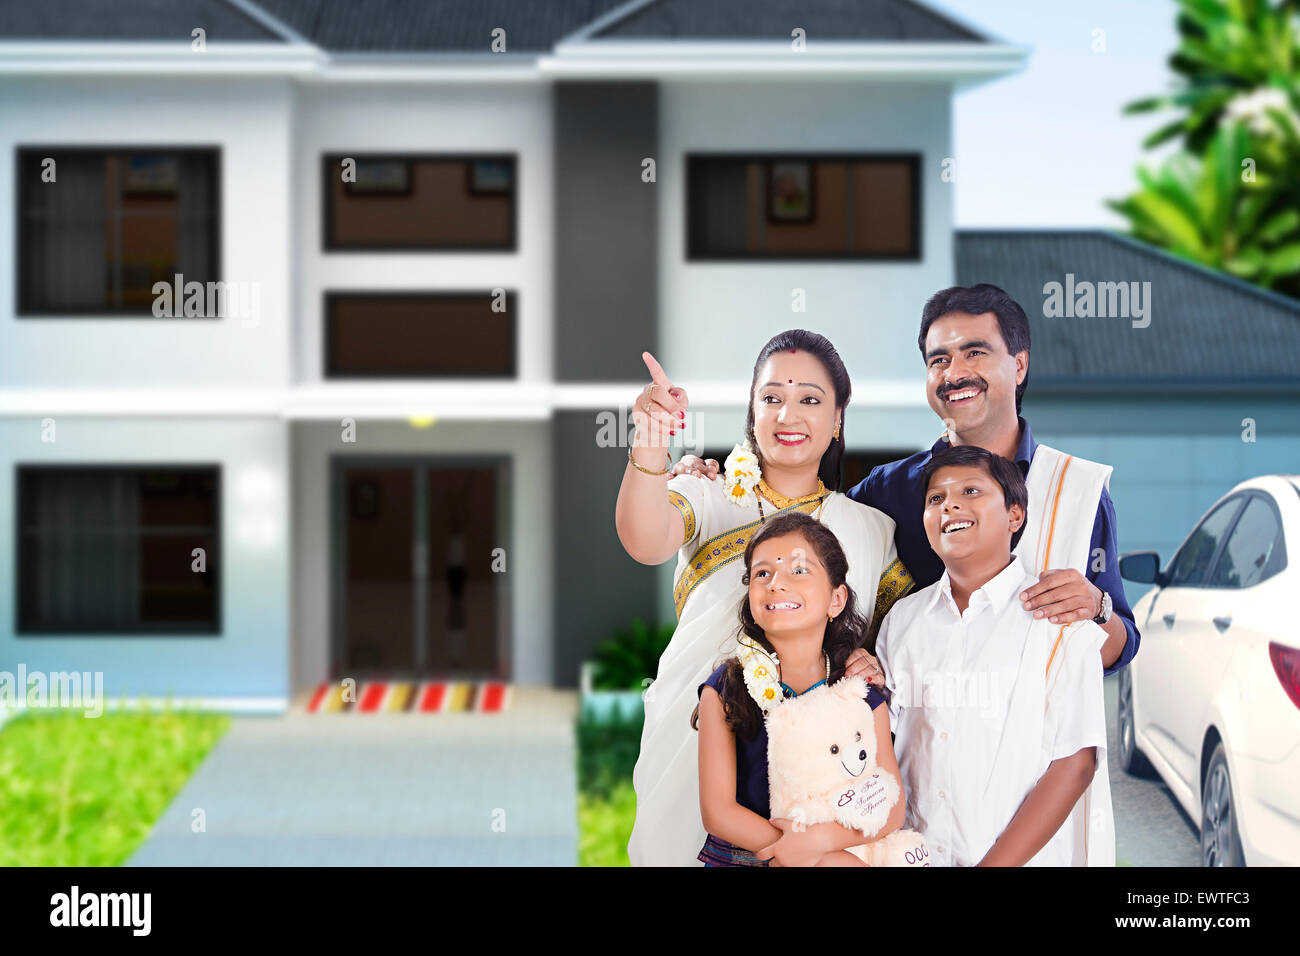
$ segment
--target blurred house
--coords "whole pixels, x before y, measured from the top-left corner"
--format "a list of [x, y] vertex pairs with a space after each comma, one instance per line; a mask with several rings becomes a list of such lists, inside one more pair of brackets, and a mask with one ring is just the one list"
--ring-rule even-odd
[[[51, 0], [6, 4], [0, 23], [0, 180], [14, 184], [1, 200], [0, 267], [13, 292], [0, 299], [0, 571], [0, 668], [104, 671], [108, 693], [201, 696], [236, 708], [277, 710], [318, 682], [341, 677], [451, 675], [572, 686], [589, 649], [635, 616], [672, 619], [670, 572], [631, 563], [613, 534], [613, 504], [625, 457], [626, 407], [647, 379], [639, 354], [649, 348], [691, 396], [690, 446], [725, 453], [740, 433], [753, 357], [767, 337], [787, 327], [813, 327], [835, 340], [854, 378], [848, 477], [929, 444], [941, 429], [926, 403], [914, 329], [927, 295], [956, 281], [1004, 281], [1035, 321], [1029, 414], [1039, 438], [1112, 463], [1124, 548], [1174, 543], [1216, 489], [1294, 458], [1294, 306], [1121, 243], [1093, 268], [1068, 247], [1029, 239], [953, 232], [951, 112], [954, 92], [1021, 68], [1026, 53], [910, 0], [786, 4], [764, 0], [365, 1], [293, 0]], [[1120, 319], [1043, 319], [1043, 284], [1070, 271], [1093, 281], [1138, 279], [1159, 272], [1149, 328]], [[1260, 443], [1245, 446], [1229, 423], [1254, 415]], [[1181, 476], [1174, 491], [1157, 482], [1158, 465]], [[1258, 361], [1237, 360], [1258, 332]], [[1104, 374], [1116, 349], [1127, 356], [1114, 377]]]

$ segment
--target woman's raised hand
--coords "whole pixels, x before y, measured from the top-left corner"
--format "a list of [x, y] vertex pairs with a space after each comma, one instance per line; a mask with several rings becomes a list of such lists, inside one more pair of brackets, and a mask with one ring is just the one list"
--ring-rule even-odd
[[[643, 352], [642, 357], [653, 381], [637, 396], [632, 411], [636, 432], [634, 447], [669, 448], [671, 437], [684, 427], [688, 401], [685, 389], [673, 385], [660, 365], [649, 352]], [[662, 468], [662, 463], [652, 463], [655, 467]]]

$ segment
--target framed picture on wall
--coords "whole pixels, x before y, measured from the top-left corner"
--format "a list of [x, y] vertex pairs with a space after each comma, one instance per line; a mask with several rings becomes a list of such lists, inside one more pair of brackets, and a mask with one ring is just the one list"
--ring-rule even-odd
[[123, 173], [123, 194], [126, 199], [174, 199], [177, 194], [179, 171], [178, 157], [158, 154], [133, 154], [125, 157], [125, 167]]
[[510, 193], [513, 185], [513, 162], [499, 160], [475, 160], [468, 165], [468, 190], [471, 195], [501, 195]]
[[772, 161], [767, 164], [768, 182], [768, 220], [773, 223], [811, 222], [813, 215], [813, 191], [811, 163], [806, 161]]
[[410, 163], [402, 160], [374, 159], [357, 159], [356, 164], [356, 182], [343, 182], [345, 193], [356, 196], [404, 196], [411, 194], [411, 174]]

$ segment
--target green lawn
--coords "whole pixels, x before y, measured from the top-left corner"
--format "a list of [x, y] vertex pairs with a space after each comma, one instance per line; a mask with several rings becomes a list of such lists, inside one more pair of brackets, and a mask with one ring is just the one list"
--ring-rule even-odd
[[0, 866], [115, 866], [123, 864], [147, 837], [153, 825], [230, 724], [226, 715], [171, 711], [148, 713], [111, 712], [97, 718], [86, 718], [78, 711], [31, 711], [0, 727]]

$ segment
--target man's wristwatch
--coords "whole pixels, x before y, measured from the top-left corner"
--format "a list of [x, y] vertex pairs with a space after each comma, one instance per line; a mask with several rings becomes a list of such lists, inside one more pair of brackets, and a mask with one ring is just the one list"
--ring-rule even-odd
[[1103, 594], [1100, 613], [1091, 620], [1099, 625], [1105, 625], [1112, 615], [1112, 600], [1110, 594], [1103, 590]]

